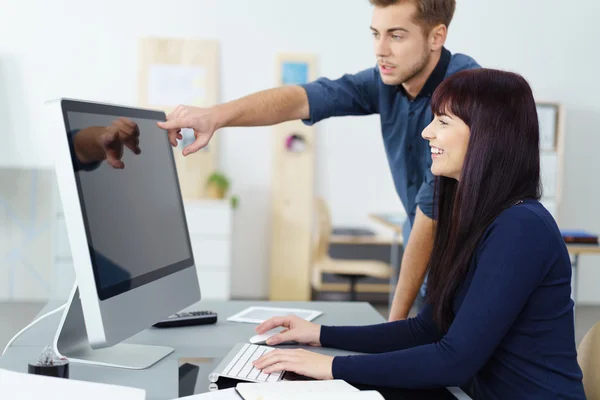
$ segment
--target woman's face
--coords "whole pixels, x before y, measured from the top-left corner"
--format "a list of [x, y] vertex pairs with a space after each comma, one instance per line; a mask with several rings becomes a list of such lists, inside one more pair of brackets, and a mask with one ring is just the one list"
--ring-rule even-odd
[[459, 180], [468, 146], [470, 131], [469, 127], [458, 117], [449, 113], [449, 114], [436, 115], [431, 123], [426, 127], [422, 133], [422, 137], [429, 141], [431, 150], [432, 162], [431, 172], [436, 176], [443, 176]]

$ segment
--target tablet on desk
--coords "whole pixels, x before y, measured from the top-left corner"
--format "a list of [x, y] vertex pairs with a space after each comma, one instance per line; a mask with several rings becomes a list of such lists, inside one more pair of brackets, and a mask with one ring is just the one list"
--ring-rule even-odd
[[249, 307], [238, 313], [228, 318], [227, 321], [236, 322], [257, 323], [259, 324], [273, 317], [292, 315], [292, 314], [308, 321], [312, 321], [323, 313], [321, 311], [305, 309], [284, 308], [252, 306], [254, 307]]

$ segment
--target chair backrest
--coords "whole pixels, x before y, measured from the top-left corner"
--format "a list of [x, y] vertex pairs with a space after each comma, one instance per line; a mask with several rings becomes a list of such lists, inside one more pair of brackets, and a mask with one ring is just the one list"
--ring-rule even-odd
[[578, 362], [583, 373], [583, 382], [587, 400], [600, 400], [600, 322], [598, 322], [588, 331], [582, 340], [578, 348]]
[[331, 221], [328, 207], [324, 199], [320, 198], [316, 198], [315, 211], [316, 213], [314, 234], [315, 233], [313, 253], [313, 263], [327, 258], [331, 232]]

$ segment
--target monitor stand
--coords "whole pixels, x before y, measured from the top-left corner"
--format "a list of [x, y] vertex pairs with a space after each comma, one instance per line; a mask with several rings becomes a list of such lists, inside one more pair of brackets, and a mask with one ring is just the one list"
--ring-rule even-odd
[[146, 369], [173, 352], [174, 348], [158, 346], [129, 344], [121, 343], [104, 349], [92, 349], [88, 340], [78, 288], [75, 284], [54, 339], [54, 347], [59, 357], [66, 357], [71, 362], [128, 369]]

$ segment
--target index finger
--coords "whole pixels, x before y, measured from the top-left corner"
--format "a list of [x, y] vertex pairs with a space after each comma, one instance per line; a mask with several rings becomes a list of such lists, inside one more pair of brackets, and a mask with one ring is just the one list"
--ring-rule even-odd
[[285, 317], [273, 317], [258, 325], [255, 330], [258, 334], [262, 334], [268, 331], [277, 327], [283, 326], [285, 327], [286, 320], [289, 318]]
[[192, 120], [188, 118], [176, 118], [166, 121], [161, 121], [157, 122], [158, 126], [163, 129], [171, 131], [172, 130], [179, 130], [183, 128], [191, 128]]

